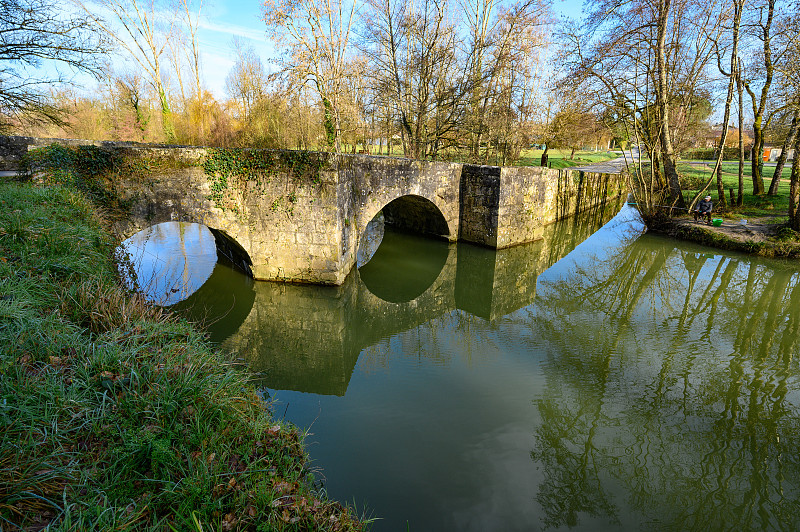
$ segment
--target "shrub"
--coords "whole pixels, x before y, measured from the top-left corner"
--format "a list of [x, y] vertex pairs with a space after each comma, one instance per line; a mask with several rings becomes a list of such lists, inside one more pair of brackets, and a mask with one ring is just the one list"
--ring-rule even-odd
[[[717, 148], [696, 148], [684, 151], [680, 156], [682, 160], [702, 160], [706, 161], [711, 160], [715, 160], [717, 153]], [[738, 147], [725, 147], [723, 155], [723, 160], [739, 160], [739, 151]], [[749, 160], [750, 156], [749, 151], [745, 150], [745, 159]]]

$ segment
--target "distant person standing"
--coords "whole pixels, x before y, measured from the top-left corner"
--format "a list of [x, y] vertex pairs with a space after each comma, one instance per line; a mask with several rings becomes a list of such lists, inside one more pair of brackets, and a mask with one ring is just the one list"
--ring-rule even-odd
[[699, 218], [705, 219], [707, 224], [711, 224], [711, 215], [713, 208], [710, 194], [700, 201], [694, 211], [694, 219], [696, 223]]

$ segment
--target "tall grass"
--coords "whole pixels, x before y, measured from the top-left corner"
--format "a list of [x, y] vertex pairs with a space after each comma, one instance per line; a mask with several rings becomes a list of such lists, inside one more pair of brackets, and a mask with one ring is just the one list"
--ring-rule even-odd
[[229, 366], [191, 326], [122, 289], [112, 256], [116, 244], [106, 233], [91, 204], [83, 195], [62, 186], [42, 187], [10, 182], [0, 183], [0, 530], [285, 530], [360, 530], [366, 526], [348, 509], [316, 492], [298, 429], [273, 420], [268, 405], [241, 372]]

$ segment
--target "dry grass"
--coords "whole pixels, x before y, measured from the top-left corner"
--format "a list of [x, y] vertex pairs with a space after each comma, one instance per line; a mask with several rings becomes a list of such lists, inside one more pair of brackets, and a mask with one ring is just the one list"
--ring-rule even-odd
[[61, 297], [61, 312], [81, 327], [93, 334], [101, 334], [115, 329], [128, 328], [143, 321], [162, 322], [170, 320], [171, 316], [161, 308], [151, 305], [142, 297], [136, 294], [129, 294], [119, 285], [106, 285], [96, 280], [90, 279], [78, 283], [65, 289]]

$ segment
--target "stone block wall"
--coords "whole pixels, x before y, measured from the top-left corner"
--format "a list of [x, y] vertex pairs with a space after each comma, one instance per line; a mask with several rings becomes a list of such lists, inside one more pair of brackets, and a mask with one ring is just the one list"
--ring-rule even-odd
[[207, 225], [216, 235], [221, 232], [240, 245], [247, 253], [252, 274], [256, 279], [325, 284], [341, 284], [349, 270], [350, 251], [349, 232], [342, 214], [349, 206], [349, 189], [339, 181], [339, 174], [329, 160], [325, 162], [314, 183], [302, 176], [294, 175], [286, 168], [276, 168], [275, 175], [229, 180], [223, 195], [215, 200], [213, 192], [214, 179], [206, 174], [202, 166], [210, 155], [206, 148], [189, 148], [123, 147], [115, 149], [128, 160], [140, 160], [152, 168], [144, 174], [118, 174], [109, 184], [121, 200], [129, 205], [129, 216], [115, 224], [115, 231], [123, 238], [149, 226], [168, 221], [183, 221]]
[[460, 210], [460, 240], [474, 243], [493, 248], [497, 247], [498, 242], [497, 235], [499, 220], [500, 195], [501, 185], [500, 181], [501, 167], [470, 165], [463, 165], [460, 182], [461, 195]]
[[626, 192], [627, 184], [625, 178], [619, 175], [584, 172], [575, 170], [559, 170], [541, 167], [503, 167], [501, 173], [501, 194], [499, 212], [497, 248], [503, 248], [540, 239], [544, 234], [545, 227], [559, 220], [573, 215], [603, 203], [610, 198], [615, 198]]
[[17, 171], [21, 157], [28, 151], [28, 146], [36, 140], [31, 137], [11, 136], [0, 136], [0, 171]]
[[623, 194], [627, 188], [624, 176], [534, 167], [494, 167], [465, 165], [462, 170], [460, 240], [500, 249], [537, 240], [543, 237], [546, 226]]
[[273, 283], [255, 283], [255, 299], [252, 309], [235, 334], [224, 341], [222, 347], [244, 359], [253, 372], [269, 374], [271, 386], [311, 393], [343, 396], [361, 350], [348, 344], [348, 327], [356, 296], [356, 282], [351, 276], [342, 286], [311, 290], [307, 286]]
[[21, 136], [0, 136], [0, 171], [18, 171], [20, 159], [31, 149], [47, 146], [55, 143], [67, 146], [94, 146], [110, 148], [133, 147], [158, 147], [170, 149], [181, 149], [181, 146], [150, 144], [145, 144], [134, 142], [112, 141], [105, 141], [78, 139], [40, 138]]
[[270, 283], [256, 283], [254, 305], [235, 334], [224, 341], [223, 347], [245, 359], [255, 373], [269, 373], [271, 383], [279, 382], [282, 388], [321, 394], [344, 395], [352, 373], [363, 349], [394, 335], [446, 314], [454, 309], [454, 290], [456, 258], [455, 246], [451, 246], [451, 252], [437, 279], [420, 297], [410, 302], [394, 303], [384, 301], [369, 292], [363, 283], [358, 282], [357, 274], [347, 278], [341, 286], [310, 289], [305, 286]]
[[497, 248], [503, 248], [540, 239], [543, 234], [544, 227], [558, 219], [556, 195], [561, 177], [558, 171], [543, 167], [505, 167], [501, 169], [500, 184], [500, 201], [499, 206]]

